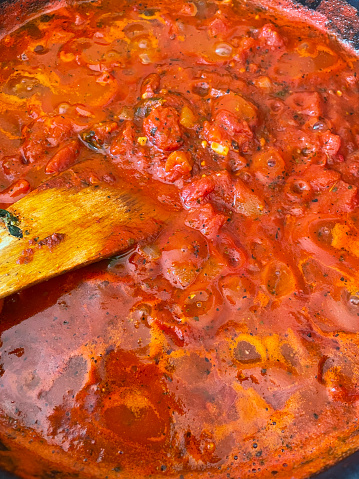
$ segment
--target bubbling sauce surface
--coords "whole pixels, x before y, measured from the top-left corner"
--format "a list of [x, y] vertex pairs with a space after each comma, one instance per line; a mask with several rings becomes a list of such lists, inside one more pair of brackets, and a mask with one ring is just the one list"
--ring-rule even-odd
[[124, 254], [43, 283], [0, 301], [0, 466], [25, 478], [213, 478], [305, 478], [358, 447], [359, 365], [359, 238], [358, 234], [359, 132], [357, 61], [325, 35], [303, 23], [288, 22], [280, 16], [226, 2], [168, 1], [139, 3], [119, 1], [75, 2], [35, 19], [0, 40], [0, 207], [5, 208], [51, 177], [84, 160], [102, 156], [119, 176], [140, 187], [172, 215], [161, 234], [136, 244]]

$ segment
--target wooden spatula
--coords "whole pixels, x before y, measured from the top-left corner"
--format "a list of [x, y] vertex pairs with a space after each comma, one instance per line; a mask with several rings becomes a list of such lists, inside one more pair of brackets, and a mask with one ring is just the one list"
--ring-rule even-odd
[[91, 263], [110, 256], [128, 248], [139, 241], [157, 234], [170, 215], [170, 213], [124, 180], [117, 177], [117, 172], [105, 159], [99, 160], [95, 159], [83, 162], [51, 179], [6, 210], [0, 210], [0, 299], [35, 283], [46, 280], [74, 268]]

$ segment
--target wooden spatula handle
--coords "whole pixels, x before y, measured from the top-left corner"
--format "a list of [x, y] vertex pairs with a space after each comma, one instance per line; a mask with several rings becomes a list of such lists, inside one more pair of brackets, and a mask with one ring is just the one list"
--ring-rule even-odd
[[107, 175], [93, 175], [92, 171], [99, 171], [98, 164], [85, 162], [76, 169], [69, 170], [29, 194], [8, 209], [9, 218], [0, 218], [0, 270], [0, 298], [26, 287], [72, 269], [110, 256], [128, 248], [140, 240], [157, 233], [170, 214], [139, 192], [135, 191], [124, 182]]

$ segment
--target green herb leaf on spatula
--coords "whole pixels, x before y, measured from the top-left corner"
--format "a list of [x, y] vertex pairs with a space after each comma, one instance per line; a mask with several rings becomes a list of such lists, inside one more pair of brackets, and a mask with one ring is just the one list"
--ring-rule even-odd
[[2, 209], [0, 209], [0, 218], [4, 223], [10, 234], [11, 235], [18, 238], [22, 238], [23, 236], [22, 230], [17, 226], [19, 222], [18, 218], [10, 213], [9, 211]]

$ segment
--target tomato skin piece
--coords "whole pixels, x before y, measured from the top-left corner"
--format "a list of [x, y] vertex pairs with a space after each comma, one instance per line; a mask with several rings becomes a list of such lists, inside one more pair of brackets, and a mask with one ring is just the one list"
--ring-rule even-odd
[[216, 236], [226, 220], [226, 216], [216, 213], [213, 207], [210, 203], [206, 203], [200, 208], [195, 209], [189, 212], [186, 221], [185, 219], [185, 224], [190, 227], [199, 230], [205, 237], [212, 238]]
[[[231, 92], [215, 100], [212, 109], [214, 119], [222, 111], [231, 114], [232, 117], [224, 118], [224, 120], [228, 126], [230, 122], [234, 123], [231, 127], [233, 133], [236, 133], [237, 126], [239, 121], [239, 131], [244, 128], [242, 122], [247, 123], [251, 129], [257, 125], [258, 121], [258, 111], [255, 105], [250, 101], [239, 94]], [[220, 125], [223, 118], [218, 117]], [[234, 117], [237, 121], [237, 124], [232, 118]]]
[[263, 40], [266, 44], [266, 45], [277, 48], [280, 48], [284, 46], [284, 42], [282, 38], [275, 27], [271, 24], [265, 24], [261, 29], [260, 33], [259, 34], [259, 39]]
[[222, 171], [212, 176], [215, 186], [214, 191], [210, 194], [210, 198], [217, 207], [224, 207], [241, 214], [245, 216], [254, 217], [259, 216], [264, 209], [264, 203], [259, 196], [254, 193], [243, 181], [239, 179], [233, 180], [227, 171]]
[[346, 158], [344, 162], [336, 163], [335, 166], [336, 170], [340, 173], [343, 180], [348, 183], [353, 185], [358, 186], [359, 182], [359, 151], [357, 150], [349, 154]]
[[4, 177], [10, 181], [14, 180], [24, 167], [24, 159], [20, 157], [20, 154], [19, 156], [15, 156], [3, 157], [0, 161], [0, 171], [3, 173]]
[[213, 191], [215, 187], [215, 183], [212, 177], [208, 176], [208, 177], [201, 178], [193, 181], [182, 189], [181, 196], [184, 205], [187, 209], [192, 208], [199, 207], [203, 202], [206, 199], [207, 195]]
[[311, 211], [324, 211], [331, 214], [349, 213], [355, 210], [359, 203], [358, 192], [358, 187], [351, 185], [349, 185], [341, 180], [338, 180], [329, 191], [321, 195], [317, 198], [318, 202], [311, 202]]
[[135, 126], [132, 121], [126, 121], [125, 125], [122, 129], [120, 133], [115, 136], [111, 143], [110, 148], [110, 153], [114, 156], [124, 155], [133, 148], [136, 142], [136, 135]]
[[159, 74], [155, 73], [152, 73], [147, 76], [143, 81], [141, 85], [141, 95], [142, 99], [151, 98], [159, 91], [160, 87], [160, 78]]
[[227, 25], [222, 18], [214, 18], [216, 19], [212, 20], [208, 26], [208, 31], [209, 35], [215, 38], [219, 37], [220, 38], [221, 38], [227, 33], [229, 29]]
[[304, 173], [303, 180], [307, 181], [313, 189], [313, 191], [318, 192], [328, 190], [340, 179], [340, 174], [335, 171], [322, 166], [316, 165], [311, 165]]
[[177, 168], [184, 175], [189, 173], [192, 169], [193, 161], [191, 157], [190, 153], [183, 151], [173, 151], [168, 157], [166, 161], [165, 168], [165, 172], [170, 172]]
[[47, 116], [41, 117], [23, 128], [23, 134], [24, 142], [21, 149], [23, 155], [26, 162], [31, 163], [39, 162], [43, 157], [48, 148], [53, 148], [59, 146], [61, 142], [68, 140], [76, 131], [80, 131], [84, 127], [79, 127], [70, 119], [60, 115], [51, 117]]
[[219, 110], [212, 121], [213, 122], [204, 122], [202, 135], [204, 139], [210, 142], [215, 142], [223, 145], [227, 144], [229, 148], [232, 147], [232, 140], [236, 143], [236, 147], [239, 148], [253, 137], [253, 133], [245, 120], [241, 121], [231, 112], [224, 110]]
[[324, 145], [322, 147], [325, 153], [330, 156], [334, 156], [337, 155], [340, 149], [341, 145], [341, 139], [339, 135], [336, 135], [332, 133], [328, 130], [321, 136], [322, 145]]
[[180, 150], [175, 150], [167, 157], [164, 168], [165, 176], [167, 180], [172, 182], [190, 177], [190, 175], [193, 165], [193, 160], [191, 154], [188, 152]]
[[78, 141], [74, 140], [59, 150], [48, 163], [45, 169], [46, 173], [50, 174], [55, 173], [61, 172], [74, 165], [79, 155], [80, 149], [80, 145]]
[[24, 179], [19, 179], [7, 188], [0, 193], [0, 203], [8, 204], [13, 203], [17, 201], [24, 196], [30, 191], [31, 187], [28, 181]]
[[191, 108], [190, 108], [186, 105], [182, 108], [180, 116], [180, 124], [186, 128], [190, 129], [196, 126], [196, 117]]
[[179, 149], [183, 143], [182, 134], [179, 122], [179, 116], [176, 110], [172, 107], [164, 107], [160, 106], [156, 108], [144, 119], [143, 126], [144, 131], [150, 142], [155, 146], [161, 150], [168, 151], [173, 151]]
[[[193, 283], [198, 275], [196, 265], [190, 260], [186, 259], [186, 261], [179, 261], [167, 262], [167, 268], [164, 268], [163, 272], [163, 276], [170, 282], [173, 287], [180, 289], [185, 289]], [[165, 262], [167, 259], [167, 255], [164, 255]]]

